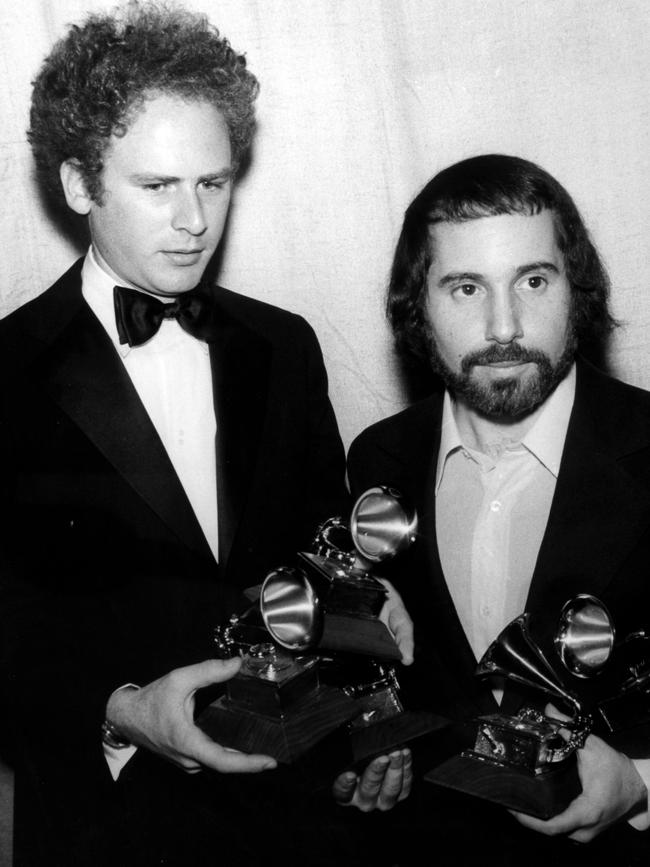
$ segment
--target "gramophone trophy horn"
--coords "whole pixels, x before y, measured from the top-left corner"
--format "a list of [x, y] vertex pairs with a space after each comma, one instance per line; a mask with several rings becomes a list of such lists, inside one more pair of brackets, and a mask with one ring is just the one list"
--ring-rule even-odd
[[283, 647], [294, 651], [303, 651], [318, 644], [322, 636], [323, 628], [323, 609], [314, 585], [300, 568], [281, 567], [268, 574], [260, 592], [260, 607], [264, 623], [268, 631], [275, 641]]
[[476, 671], [477, 676], [501, 675], [508, 679], [544, 692], [555, 698], [565, 699], [578, 713], [579, 705], [576, 695], [565, 688], [560, 675], [546, 658], [539, 647], [532, 641], [529, 630], [529, 614], [522, 614], [510, 622], [488, 648], [478, 665]]
[[356, 501], [348, 525], [339, 518], [330, 518], [319, 527], [312, 551], [298, 554], [299, 565], [295, 567], [280, 567], [267, 575], [260, 592], [260, 608], [264, 622], [274, 641], [287, 649], [301, 651], [313, 649], [355, 653], [387, 660], [399, 660], [400, 654], [391, 635], [379, 616], [387, 597], [385, 586], [372, 574], [374, 566], [398, 555], [414, 541], [416, 529], [416, 515], [405, 506], [399, 493], [391, 488], [377, 486], [367, 490]]
[[415, 539], [417, 521], [414, 511], [406, 506], [398, 491], [384, 486], [375, 486], [365, 491], [356, 501], [348, 522], [337, 516], [326, 520], [318, 529], [311, 550], [298, 553], [296, 566], [277, 568], [267, 575], [259, 593], [259, 609], [268, 633], [279, 646], [295, 653], [315, 652], [320, 654], [322, 678], [341, 688], [358, 706], [358, 715], [347, 725], [354, 762], [386, 750], [390, 750], [444, 725], [441, 717], [405, 711], [401, 702], [394, 663], [401, 658], [400, 651], [380, 615], [388, 594], [385, 586], [374, 574], [375, 568], [406, 550]]
[[415, 540], [417, 528], [417, 519], [414, 511], [407, 508], [398, 492], [390, 488], [378, 486], [368, 490], [359, 497], [352, 511], [350, 522], [350, 531], [355, 547], [360, 554], [372, 563], [379, 563], [392, 558], [408, 548]]
[[[484, 654], [476, 670], [478, 677], [499, 675], [566, 703], [573, 709], [573, 718], [567, 722], [549, 718], [533, 708], [525, 707], [514, 716], [498, 713], [478, 717], [474, 747], [449, 760], [425, 776], [429, 781], [476, 795], [519, 811], [548, 819], [563, 809], [581, 792], [574, 752], [583, 746], [592, 726], [592, 717], [585, 714], [578, 694], [567, 684], [567, 680], [597, 675], [608, 660], [613, 646], [614, 632], [607, 608], [598, 600], [588, 595], [580, 595], [568, 601], [562, 609], [553, 645], [561, 665], [554, 665], [544, 654], [531, 635], [529, 614], [522, 614], [506, 626]], [[561, 734], [563, 729], [569, 732], [568, 739]]]
[[600, 671], [609, 660], [614, 647], [615, 631], [611, 616], [603, 603], [591, 595], [582, 594], [567, 602], [561, 612], [559, 624], [554, 643], [559, 656], [568, 671], [580, 678], [587, 678]]

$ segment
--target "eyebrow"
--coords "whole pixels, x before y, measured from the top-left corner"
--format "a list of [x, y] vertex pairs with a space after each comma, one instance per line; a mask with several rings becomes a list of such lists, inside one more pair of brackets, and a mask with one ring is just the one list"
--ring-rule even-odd
[[[129, 176], [129, 180], [135, 183], [149, 183], [153, 182], [166, 183], [173, 183], [182, 180], [177, 176], [171, 176], [163, 173], [147, 172], [142, 173], [134, 173]], [[232, 168], [228, 167], [215, 172], [211, 172], [201, 176], [196, 180], [199, 182], [222, 180], [230, 180], [234, 173]]]
[[[442, 277], [438, 282], [439, 287], [445, 287], [451, 283], [462, 282], [485, 282], [485, 276], [476, 272], [458, 271], [456, 272], [450, 272]], [[545, 261], [535, 261], [537, 262], [528, 263], [518, 267], [515, 273], [515, 278], [518, 279], [525, 274], [534, 271], [539, 271], [543, 270], [558, 274], [560, 273], [558, 267], [551, 262]]]

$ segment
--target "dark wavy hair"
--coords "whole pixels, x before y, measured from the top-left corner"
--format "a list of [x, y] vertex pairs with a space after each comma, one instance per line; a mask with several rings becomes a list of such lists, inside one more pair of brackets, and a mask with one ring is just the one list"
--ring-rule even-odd
[[609, 311], [608, 302], [610, 285], [607, 273], [574, 202], [560, 183], [536, 164], [514, 156], [491, 154], [466, 159], [440, 172], [424, 187], [406, 211], [392, 266], [387, 301], [387, 314], [392, 327], [397, 349], [405, 359], [418, 362], [428, 361], [430, 354], [429, 327], [426, 310], [428, 272], [434, 257], [430, 233], [431, 226], [442, 221], [461, 222], [487, 216], [506, 214], [536, 214], [548, 208], [553, 214], [558, 245], [563, 254], [567, 276], [572, 290], [572, 314], [574, 333], [580, 347], [595, 345], [618, 324]]
[[65, 37], [58, 42], [44, 62], [34, 82], [28, 134], [40, 180], [46, 193], [60, 206], [64, 203], [59, 174], [60, 164], [71, 158], [79, 162], [89, 193], [95, 201], [101, 201], [103, 159], [111, 135], [124, 136], [137, 110], [148, 95], [158, 93], [175, 94], [188, 99], [208, 101], [220, 111], [228, 126], [234, 167], [238, 166], [251, 141], [254, 128], [254, 102], [259, 89], [257, 79], [247, 70], [245, 56], [236, 53], [205, 16], [168, 4], [133, 0], [112, 14], [90, 14], [81, 25], [73, 25]]

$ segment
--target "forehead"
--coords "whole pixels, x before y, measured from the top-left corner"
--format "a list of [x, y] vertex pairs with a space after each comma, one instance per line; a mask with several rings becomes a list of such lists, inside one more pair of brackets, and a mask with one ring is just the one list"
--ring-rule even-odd
[[559, 268], [563, 265], [563, 257], [557, 243], [554, 215], [550, 210], [544, 210], [537, 214], [509, 214], [482, 217], [461, 222], [440, 222], [433, 225], [430, 230], [433, 258], [432, 269], [439, 273], [461, 270], [482, 273], [497, 273], [529, 263], [550, 261]]
[[125, 133], [120, 136], [113, 135], [104, 156], [105, 169], [113, 167], [121, 171], [150, 171], [181, 176], [192, 173], [194, 169], [200, 169], [199, 173], [221, 170], [230, 164], [230, 145], [228, 128], [223, 116], [215, 106], [203, 100], [188, 100], [175, 95], [160, 94], [147, 97], [135, 110]]

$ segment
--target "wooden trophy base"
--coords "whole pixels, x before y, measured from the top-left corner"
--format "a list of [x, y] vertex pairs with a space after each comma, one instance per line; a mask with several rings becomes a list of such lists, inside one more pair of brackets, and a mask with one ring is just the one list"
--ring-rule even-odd
[[424, 777], [426, 781], [472, 795], [545, 820], [563, 811], [582, 790], [578, 775], [575, 754], [558, 764], [556, 768], [535, 775], [525, 770], [484, 760], [465, 754], [461, 754], [450, 759], [427, 773]]
[[377, 619], [365, 619], [338, 613], [332, 613], [328, 611], [324, 617], [322, 637], [319, 642], [319, 649], [327, 650], [335, 652], [350, 652], [364, 656], [375, 657], [382, 660], [401, 660], [401, 653], [389, 630], [383, 622]]
[[249, 753], [259, 753], [271, 756], [281, 763], [292, 763], [332, 732], [354, 717], [359, 712], [355, 701], [339, 690], [328, 686], [320, 686], [317, 690], [295, 704], [281, 718], [265, 716], [237, 706], [224, 697], [210, 704], [196, 720], [197, 725], [210, 737], [223, 746]]
[[402, 711], [388, 718], [366, 725], [355, 725], [354, 721], [350, 724], [349, 732], [352, 754], [354, 763], [364, 764], [370, 759], [410, 745], [416, 740], [448, 727], [449, 721], [445, 718], [429, 712]]

